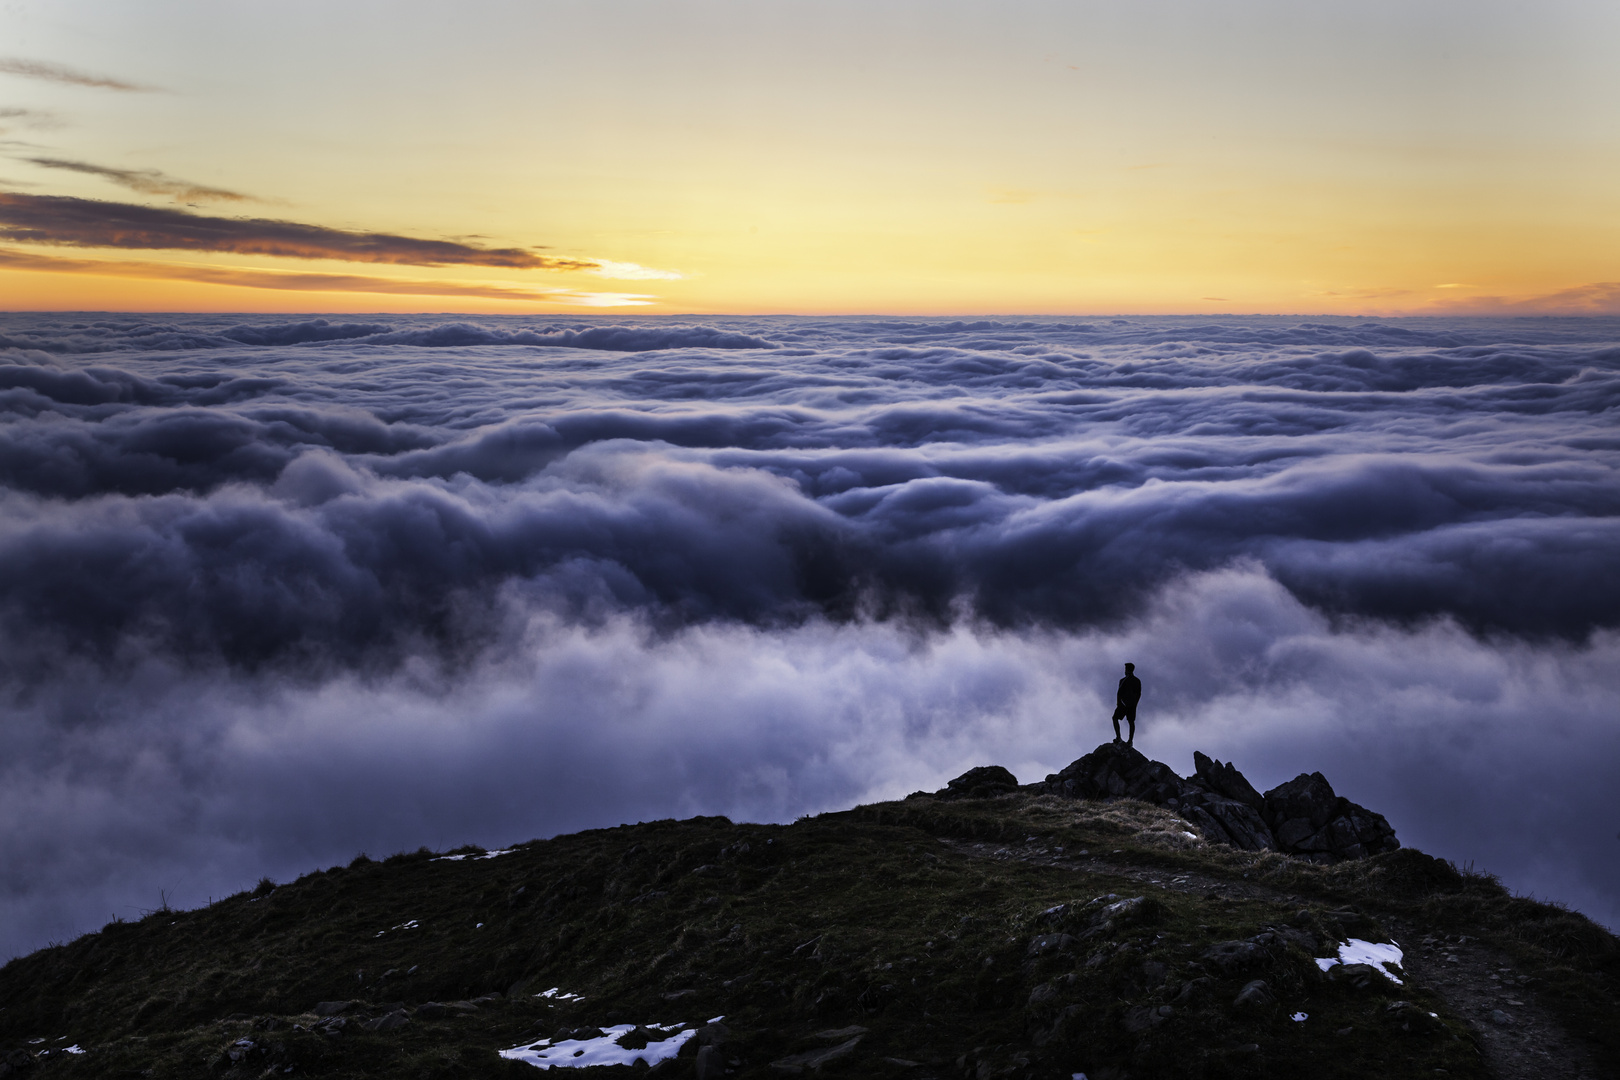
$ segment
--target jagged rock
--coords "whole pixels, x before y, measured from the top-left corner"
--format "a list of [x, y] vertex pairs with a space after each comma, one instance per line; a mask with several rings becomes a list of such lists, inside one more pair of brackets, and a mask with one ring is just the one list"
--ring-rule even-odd
[[1336, 794], [1320, 772], [1300, 776], [1265, 793], [1265, 814], [1281, 850], [1329, 861], [1397, 850], [1400, 846], [1393, 829], [1383, 817]]
[[[1162, 763], [1150, 760], [1129, 745], [1105, 743], [1033, 788], [1040, 793], [1096, 800], [1135, 798], [1172, 809], [1199, 828], [1210, 842], [1226, 843], [1243, 850], [1276, 850], [1322, 863], [1398, 850], [1400, 845], [1386, 818], [1336, 795], [1321, 773], [1304, 774], [1261, 795], [1234, 765], [1194, 752], [1195, 775], [1183, 779]], [[982, 770], [975, 770], [952, 782], [953, 786]]]
[[1162, 804], [1181, 795], [1184, 782], [1167, 766], [1149, 759], [1134, 748], [1121, 743], [1111, 743], [1102, 745], [1056, 774], [1049, 775], [1040, 787], [1046, 793], [1086, 799], [1131, 798]]
[[1194, 751], [1195, 776], [1215, 792], [1227, 798], [1247, 805], [1258, 813], [1264, 809], [1264, 798], [1232, 764], [1213, 760], [1199, 751]]
[[1265, 798], [1266, 813], [1274, 824], [1274, 833], [1282, 844], [1290, 848], [1296, 848], [1322, 830], [1335, 815], [1337, 797], [1330, 785], [1320, 772], [1300, 776], [1267, 792]]
[[948, 799], [973, 798], [984, 798], [1016, 792], [1019, 786], [1016, 777], [1006, 768], [999, 766], [979, 766], [948, 782], [947, 786], [936, 793], [936, 797]]
[[1206, 839], [1216, 842], [1226, 842], [1242, 850], [1276, 850], [1278, 845], [1267, 823], [1258, 810], [1244, 802], [1202, 789], [1196, 781], [1187, 781], [1180, 798], [1169, 801], [1168, 805], [1204, 831]]

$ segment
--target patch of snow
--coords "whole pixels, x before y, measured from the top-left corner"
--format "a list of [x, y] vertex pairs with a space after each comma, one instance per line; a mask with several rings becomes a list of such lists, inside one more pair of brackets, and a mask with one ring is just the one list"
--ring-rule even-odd
[[631, 1065], [640, 1060], [651, 1066], [676, 1056], [683, 1045], [696, 1034], [696, 1028], [683, 1028], [683, 1024], [645, 1025], [648, 1029], [674, 1033], [667, 1039], [650, 1041], [641, 1049], [628, 1049], [618, 1045], [618, 1040], [637, 1028], [635, 1024], [620, 1024], [602, 1029], [604, 1034], [597, 1038], [581, 1040], [567, 1039], [553, 1044], [550, 1039], [498, 1051], [501, 1057], [510, 1060], [522, 1061], [542, 1069], [555, 1067], [574, 1068], [614, 1065]]
[[480, 854], [465, 853], [437, 857], [430, 861], [462, 861], [467, 859], [478, 860], [494, 858], [515, 852], [517, 848], [484, 852]]
[[1403, 956], [1402, 950], [1394, 943], [1373, 943], [1357, 938], [1351, 938], [1338, 946], [1338, 956], [1331, 958], [1316, 958], [1315, 962], [1324, 973], [1337, 964], [1369, 964], [1399, 986], [1403, 981], [1390, 970], [1389, 966], [1399, 969]]
[[1296, 1022], [1305, 1022], [1308, 1018], [1308, 1014], [1303, 1012], [1294, 1012], [1290, 1018]]
[[390, 932], [414, 929], [419, 929], [417, 920], [412, 919], [404, 923], [395, 926], [385, 931], [378, 931], [375, 936], [380, 937]]
[[583, 996], [569, 992], [563, 992], [557, 987], [553, 987], [543, 992], [536, 994], [535, 997], [546, 998], [551, 998], [559, 1001], [578, 1000], [583, 1000]]

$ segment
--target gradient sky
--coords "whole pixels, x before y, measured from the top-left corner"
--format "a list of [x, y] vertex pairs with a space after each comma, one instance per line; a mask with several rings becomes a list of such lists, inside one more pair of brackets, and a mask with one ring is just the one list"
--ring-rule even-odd
[[[1620, 6], [1599, 0], [1332, 2], [1285, 0], [1078, 2], [531, 2], [391, 0], [11, 0], [0, 9], [0, 308], [79, 310], [944, 313], [971, 312], [1620, 313], [1620, 81], [1613, 78]], [[132, 206], [164, 210], [137, 238], [128, 223]], [[432, 258], [410, 246], [421, 239], [455, 242]], [[527, 261], [490, 253], [537, 249]]]

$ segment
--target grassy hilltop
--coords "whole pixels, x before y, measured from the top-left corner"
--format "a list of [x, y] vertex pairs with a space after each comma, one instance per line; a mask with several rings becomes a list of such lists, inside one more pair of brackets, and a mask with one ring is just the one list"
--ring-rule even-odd
[[[636, 1025], [617, 1046], [682, 1045], [655, 1069], [662, 1076], [1056, 1077], [1131, 1078], [1605, 1077], [1620, 1058], [1620, 944], [1578, 913], [1512, 896], [1494, 881], [1408, 849], [1328, 866], [1206, 843], [1171, 811], [1130, 800], [1105, 803], [1018, 792], [961, 801], [922, 795], [778, 825], [736, 825], [720, 818], [649, 822], [531, 842], [505, 852], [411, 853], [354, 862], [237, 895], [196, 911], [160, 911], [12, 961], [0, 970], [0, 1075], [33, 1078], [242, 1077], [536, 1077], [538, 1069], [499, 1050], [571, 1040], [600, 1049], [603, 1029]], [[1405, 954], [1400, 984], [1370, 966], [1316, 964], [1349, 938], [1398, 943]], [[589, 1069], [581, 1077], [647, 1072], [646, 1062]]]

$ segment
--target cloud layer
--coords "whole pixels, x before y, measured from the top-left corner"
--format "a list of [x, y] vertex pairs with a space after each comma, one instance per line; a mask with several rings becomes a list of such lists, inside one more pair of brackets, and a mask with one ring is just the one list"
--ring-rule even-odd
[[[1512, 883], [1620, 922], [1606, 789], [1620, 758], [1610, 717], [1620, 616], [1619, 324], [1589, 320], [1059, 320], [1025, 323], [809, 319], [357, 321], [103, 320], [11, 315], [0, 334], [0, 686], [5, 692], [0, 894], [16, 949], [81, 929], [166, 887], [194, 900], [356, 851], [520, 837], [689, 811], [778, 818], [934, 783], [994, 759], [1022, 774], [1054, 770], [1102, 738], [1113, 669], [1131, 658], [1144, 673], [1147, 749], [1184, 768], [1193, 747], [1239, 761], [1259, 784], [1321, 767], [1345, 793], [1387, 814], [1408, 842], [1502, 872]], [[1514, 822], [1485, 821], [1505, 789], [1538, 788]]]

